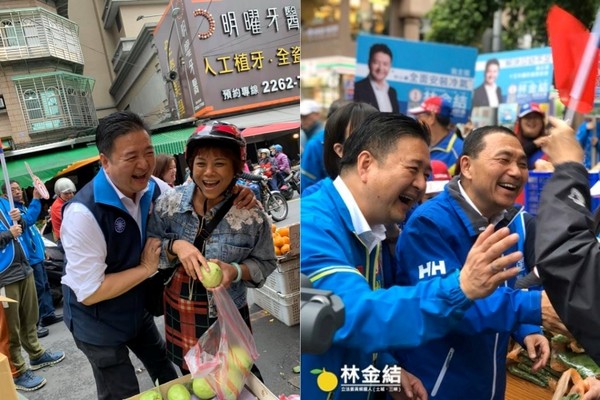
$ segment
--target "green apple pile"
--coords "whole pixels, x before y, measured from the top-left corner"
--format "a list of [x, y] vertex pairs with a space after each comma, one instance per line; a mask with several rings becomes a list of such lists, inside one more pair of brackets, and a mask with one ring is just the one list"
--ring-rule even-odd
[[201, 283], [207, 288], [212, 288], [216, 287], [220, 285], [223, 277], [222, 271], [218, 264], [211, 262], [207, 262], [208, 266], [210, 270], [208, 271], [202, 268], [202, 273], [200, 279]]

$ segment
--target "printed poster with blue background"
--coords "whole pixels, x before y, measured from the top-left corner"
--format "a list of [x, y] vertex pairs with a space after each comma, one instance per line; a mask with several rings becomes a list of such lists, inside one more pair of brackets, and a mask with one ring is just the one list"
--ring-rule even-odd
[[477, 57], [474, 82], [475, 88], [483, 84], [486, 64], [490, 59], [496, 59], [499, 64], [499, 70], [496, 80], [496, 85], [500, 87], [502, 95], [501, 103], [516, 103], [520, 105], [529, 102], [548, 103], [552, 85], [553, 73], [552, 55], [550, 46], [541, 48], [482, 54]]
[[387, 45], [392, 53], [392, 67], [386, 79], [388, 84], [396, 90], [400, 111], [405, 114], [409, 108], [419, 106], [424, 99], [433, 96], [442, 96], [450, 100], [453, 105], [453, 116], [452, 121], [456, 123], [465, 122], [470, 115], [474, 73], [474, 67], [477, 56], [477, 48], [425, 42], [420, 42], [374, 35], [359, 35], [357, 39], [356, 71], [355, 80], [359, 81], [369, 75], [368, 62], [370, 49], [372, 45], [380, 43]]

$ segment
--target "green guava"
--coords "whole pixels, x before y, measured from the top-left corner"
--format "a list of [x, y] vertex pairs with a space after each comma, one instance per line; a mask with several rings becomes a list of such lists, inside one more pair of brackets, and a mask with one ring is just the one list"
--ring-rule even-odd
[[235, 345], [230, 347], [227, 356], [227, 361], [230, 366], [235, 365], [238, 369], [242, 369], [246, 371], [249, 370], [253, 363], [253, 361], [250, 355], [244, 348]]
[[192, 388], [194, 393], [198, 398], [202, 400], [206, 400], [214, 398], [216, 394], [209, 384], [205, 378], [193, 378]]
[[179, 384], [175, 384], [168, 389], [167, 395], [167, 399], [170, 400], [191, 400], [191, 395], [187, 388], [182, 384], [177, 383]]
[[145, 392], [140, 396], [140, 400], [162, 400], [162, 396], [158, 391], [154, 390], [150, 390]]
[[212, 262], [208, 262], [208, 264], [210, 271], [207, 272], [203, 267], [202, 270], [202, 275], [200, 279], [203, 285], [207, 288], [213, 288], [219, 286], [222, 280], [223, 274], [221, 269], [218, 264]]

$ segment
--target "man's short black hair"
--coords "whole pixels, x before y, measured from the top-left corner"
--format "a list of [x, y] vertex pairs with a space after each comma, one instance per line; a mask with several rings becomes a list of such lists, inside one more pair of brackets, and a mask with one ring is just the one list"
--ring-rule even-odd
[[130, 111], [120, 111], [111, 114], [99, 120], [99, 124], [96, 130], [96, 145], [100, 153], [104, 154], [109, 157], [112, 151], [115, 139], [120, 136], [127, 134], [134, 131], [144, 130], [150, 134], [150, 130], [140, 116]]
[[344, 145], [344, 153], [341, 161], [340, 170], [356, 165], [360, 153], [364, 151], [369, 151], [376, 160], [384, 160], [390, 152], [396, 149], [397, 140], [407, 137], [417, 138], [422, 140], [429, 146], [431, 141], [431, 137], [429, 129], [426, 125], [410, 117], [400, 114], [379, 112], [368, 116], [357, 129], [353, 130], [352, 134], [346, 141]]
[[463, 150], [461, 156], [468, 156], [472, 158], [477, 158], [480, 153], [484, 150], [485, 146], [484, 140], [486, 136], [496, 133], [502, 133], [517, 138], [516, 134], [511, 129], [501, 126], [492, 125], [490, 126], [485, 126], [474, 129], [466, 138], [463, 144]]
[[487, 72], [489, 66], [491, 65], [495, 65], [499, 68], [500, 67], [499, 62], [499, 60], [495, 58], [490, 58], [486, 63], [485, 67], [485, 71], [483, 72]]
[[375, 44], [370, 47], [369, 56], [369, 65], [373, 59], [375, 54], [379, 52], [385, 53], [385, 54], [389, 55], [390, 59], [392, 59], [392, 53], [390, 49], [387, 45], [381, 43]]

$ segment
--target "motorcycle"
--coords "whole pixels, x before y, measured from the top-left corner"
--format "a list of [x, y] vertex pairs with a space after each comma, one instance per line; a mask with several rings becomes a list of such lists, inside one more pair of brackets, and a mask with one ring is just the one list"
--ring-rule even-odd
[[288, 206], [286, 198], [278, 191], [271, 191], [268, 184], [268, 178], [265, 176], [246, 173], [242, 173], [240, 178], [248, 181], [256, 183], [259, 185], [261, 198], [261, 202], [265, 212], [271, 216], [276, 223], [283, 220], [288, 216]]
[[45, 269], [47, 274], [54, 305], [57, 307], [61, 304], [63, 297], [61, 280], [64, 268], [64, 253], [58, 248], [57, 244], [43, 236], [46, 253], [46, 258], [43, 263]]
[[291, 200], [294, 194], [294, 190], [300, 194], [300, 170], [299, 166], [295, 166], [291, 168], [290, 173], [284, 178], [283, 183], [279, 186], [279, 190], [286, 199], [287, 200]]

